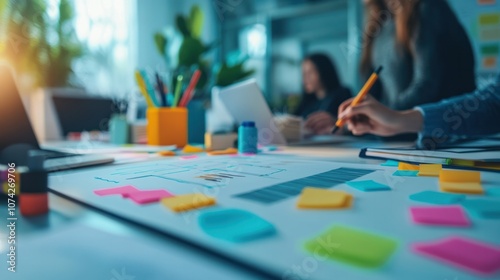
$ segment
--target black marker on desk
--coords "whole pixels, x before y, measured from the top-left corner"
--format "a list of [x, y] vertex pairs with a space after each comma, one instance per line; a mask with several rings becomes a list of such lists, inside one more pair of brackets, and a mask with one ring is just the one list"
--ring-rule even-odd
[[48, 213], [48, 174], [43, 167], [45, 156], [35, 151], [29, 151], [28, 165], [29, 171], [21, 174], [20, 183], [20, 199], [19, 203], [20, 207], [20, 211], [23, 216], [34, 216]]

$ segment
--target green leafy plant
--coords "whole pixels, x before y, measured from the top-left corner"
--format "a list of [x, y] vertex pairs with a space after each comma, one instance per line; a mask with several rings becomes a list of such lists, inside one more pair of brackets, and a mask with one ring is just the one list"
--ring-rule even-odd
[[251, 75], [256, 71], [252, 70], [245, 70], [244, 67], [245, 60], [244, 60], [234, 65], [230, 65], [226, 62], [223, 63], [216, 75], [215, 85], [220, 86], [227, 86], [232, 84], [237, 81], [241, 80]]
[[70, 0], [60, 0], [58, 4], [58, 19], [50, 18], [47, 12], [48, 4], [46, 0], [19, 0], [10, 2], [5, 6], [8, 25], [5, 36], [0, 37], [5, 42], [1, 43], [3, 47], [1, 55], [6, 58], [19, 74], [30, 76], [34, 87], [54, 87], [67, 86], [72, 72], [72, 62], [84, 54], [84, 47], [77, 39], [73, 25], [74, 11]]
[[154, 34], [154, 42], [159, 53], [166, 59], [167, 65], [170, 69], [177, 73], [182, 74], [192, 71], [193, 68], [198, 68], [202, 73], [197, 86], [197, 89], [204, 88], [208, 81], [209, 63], [203, 59], [203, 55], [213, 48], [213, 44], [208, 46], [201, 41], [201, 36], [203, 25], [204, 15], [199, 6], [195, 5], [191, 9], [189, 15], [177, 15], [175, 20], [176, 28], [182, 37], [182, 41], [179, 47], [176, 51], [177, 55], [176, 59], [169, 59], [169, 44], [175, 40], [174, 35], [170, 35], [165, 32], [158, 32]]
[[[218, 45], [217, 43], [206, 44], [201, 41], [204, 19], [204, 13], [198, 5], [194, 5], [191, 9], [189, 15], [176, 15], [175, 26], [182, 37], [182, 41], [179, 45], [179, 49], [174, 51], [176, 55], [175, 59], [170, 58], [169, 50], [170, 45], [174, 46], [175, 37], [172, 33], [164, 32], [158, 32], [154, 34], [154, 41], [157, 49], [160, 55], [165, 58], [168, 67], [176, 73], [184, 73], [192, 71], [193, 68], [198, 68], [202, 73], [201, 77], [197, 86], [198, 89], [203, 89], [208, 84], [210, 74], [214, 72], [209, 61], [204, 59], [204, 55]], [[250, 75], [255, 71], [251, 70], [244, 70], [244, 64], [245, 60], [233, 65], [224, 62], [215, 74], [214, 78], [216, 86], [224, 86], [229, 85]]]

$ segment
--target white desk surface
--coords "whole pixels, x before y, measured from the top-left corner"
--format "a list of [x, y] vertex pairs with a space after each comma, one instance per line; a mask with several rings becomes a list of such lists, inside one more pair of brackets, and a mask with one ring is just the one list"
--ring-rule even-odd
[[[21, 247], [24, 240], [29, 240], [43, 234], [57, 233], [64, 229], [76, 225], [83, 225], [116, 235], [139, 240], [148, 239], [148, 245], [161, 250], [165, 255], [161, 257], [172, 259], [180, 258], [190, 260], [184, 263], [167, 262], [161, 267], [157, 268], [157, 272], [164, 272], [163, 275], [175, 275], [184, 279], [198, 279], [202, 277], [206, 279], [264, 279], [268, 277], [259, 272], [197, 248], [179, 242], [131, 223], [125, 222], [120, 219], [98, 212], [52, 194], [49, 194], [51, 212], [45, 216], [34, 218], [24, 218], [18, 214], [17, 229], [18, 239]], [[325, 160], [354, 163], [379, 164], [380, 161], [361, 159], [357, 156], [361, 147], [376, 146], [392, 147], [401, 146], [408, 143], [355, 142], [350, 144], [298, 147], [282, 147], [281, 154], [300, 155], [300, 156], [321, 158]], [[8, 233], [6, 227], [0, 227], [0, 251], [5, 259], [5, 255]], [[69, 269], [55, 265], [40, 275], [49, 275]], [[11, 278], [13, 274], [4, 274], [7, 272], [5, 262], [0, 272], [0, 279], [20, 279], [22, 278]], [[121, 280], [116, 277], [114, 268], [110, 268], [109, 274], [99, 275], [101, 279], [112, 279]], [[18, 270], [30, 270], [27, 265], [22, 265], [23, 255], [18, 255]], [[127, 246], [127, 238], [114, 242], [112, 246]], [[1, 211], [0, 218], [6, 222], [7, 211]], [[78, 242], [83, 246], [90, 240], [79, 238]], [[153, 264], [158, 256], [152, 255], [141, 258], [151, 258]], [[138, 280], [143, 278], [139, 275], [134, 275]], [[114, 247], [102, 249], [112, 250]], [[80, 265], [84, 266], [83, 259]], [[117, 267], [118, 271], [123, 268]], [[6, 206], [4, 202], [0, 203]], [[60, 279], [56, 277], [51, 279]]]

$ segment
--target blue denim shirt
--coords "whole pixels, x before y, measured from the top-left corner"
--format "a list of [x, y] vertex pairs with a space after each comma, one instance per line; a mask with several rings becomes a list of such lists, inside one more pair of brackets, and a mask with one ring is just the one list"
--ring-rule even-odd
[[471, 138], [475, 138], [500, 133], [500, 73], [493, 83], [484, 88], [471, 93], [447, 99], [437, 103], [427, 104], [415, 108], [421, 111], [424, 117], [423, 128], [419, 135], [418, 146], [425, 149], [434, 149], [441, 145]]

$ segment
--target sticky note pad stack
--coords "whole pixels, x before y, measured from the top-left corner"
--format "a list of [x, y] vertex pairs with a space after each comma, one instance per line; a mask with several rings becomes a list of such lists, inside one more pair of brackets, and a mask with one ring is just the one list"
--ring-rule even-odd
[[194, 193], [196, 194], [192, 194], [180, 195], [161, 199], [161, 203], [165, 206], [175, 212], [181, 212], [208, 206], [215, 204], [215, 199], [204, 195], [199, 193]]
[[342, 191], [327, 190], [319, 188], [307, 187], [302, 190], [302, 192], [297, 203], [297, 208], [316, 209], [329, 209], [346, 208], [351, 206], [352, 199], [352, 195], [346, 192]]
[[483, 189], [481, 183], [480, 172], [471, 171], [453, 170], [441, 170], [439, 177], [439, 183], [441, 191], [458, 193], [473, 194], [483, 194]]
[[305, 243], [305, 249], [312, 254], [318, 254], [327, 258], [347, 263], [352, 265], [370, 268], [375, 268], [384, 264], [394, 252], [397, 247], [397, 243], [392, 239], [346, 227], [340, 226], [335, 226], [322, 234], [313, 238]]

